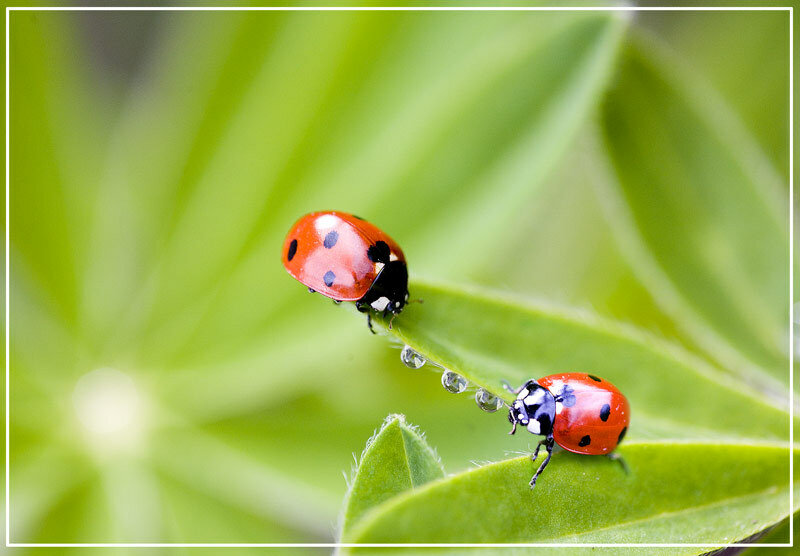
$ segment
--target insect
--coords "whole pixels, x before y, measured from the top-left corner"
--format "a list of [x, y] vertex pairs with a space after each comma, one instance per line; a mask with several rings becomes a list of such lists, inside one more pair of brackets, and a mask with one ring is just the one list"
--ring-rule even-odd
[[541, 447], [545, 446], [547, 455], [530, 481], [531, 488], [535, 487], [536, 481], [551, 459], [554, 442], [569, 452], [591, 455], [606, 455], [612, 459], [619, 460], [626, 471], [625, 463], [618, 454], [611, 453], [623, 439], [630, 422], [630, 411], [627, 399], [613, 384], [594, 375], [583, 373], [564, 373], [542, 377], [538, 381], [531, 379], [516, 390], [506, 383], [506, 389], [517, 395], [509, 410], [508, 420], [513, 424], [509, 434], [514, 434], [518, 424], [526, 427], [529, 432], [546, 437], [537, 446], [531, 460], [536, 461]]
[[373, 333], [370, 310], [393, 315], [399, 314], [408, 301], [408, 275], [405, 257], [399, 246], [384, 232], [372, 224], [354, 215], [335, 211], [312, 212], [300, 218], [290, 229], [283, 246], [282, 261], [288, 273], [307, 287], [311, 293], [317, 292], [338, 302], [353, 300], [358, 311], [366, 313], [368, 326]]

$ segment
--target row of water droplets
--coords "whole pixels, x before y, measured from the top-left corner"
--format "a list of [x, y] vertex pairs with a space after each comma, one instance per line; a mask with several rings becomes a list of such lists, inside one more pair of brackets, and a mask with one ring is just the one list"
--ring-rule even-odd
[[[441, 382], [444, 388], [449, 392], [456, 394], [464, 392], [467, 388], [469, 384], [466, 378], [431, 361], [430, 364], [444, 369], [441, 378]], [[489, 412], [495, 412], [503, 406], [503, 400], [483, 388], [478, 387], [475, 396], [475, 400], [478, 406], [483, 410]], [[406, 344], [401, 351], [400, 357], [403, 364], [412, 369], [419, 369], [424, 366], [427, 362], [426, 358]]]

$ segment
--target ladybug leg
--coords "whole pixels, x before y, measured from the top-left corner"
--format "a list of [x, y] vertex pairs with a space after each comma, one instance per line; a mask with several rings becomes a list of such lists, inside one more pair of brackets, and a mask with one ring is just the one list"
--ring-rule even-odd
[[626, 474], [630, 474], [630, 470], [625, 461], [623, 457], [619, 453], [613, 452], [605, 455], [607, 458], [613, 461], [618, 461], [623, 470]]
[[[544, 442], [546, 447], [547, 452], [547, 456], [538, 469], [532, 478], [530, 482], [530, 488], [532, 489], [535, 487], [537, 479], [544, 470], [548, 464], [551, 458], [553, 449], [554, 441], [552, 436], [548, 436]], [[538, 446], [537, 449], [538, 452]]]
[[517, 394], [521, 391], [522, 387], [520, 387], [516, 389], [514, 389], [508, 381], [504, 380], [501, 381], [501, 382], [505, 390], [516, 395]]
[[541, 446], [547, 442], [547, 440], [545, 439], [541, 439], [543, 440], [540, 440], [534, 452], [531, 457], [531, 462], [535, 462], [538, 456]]
[[355, 303], [356, 308], [359, 312], [366, 313], [367, 317], [367, 324], [369, 329], [372, 334], [376, 334], [372, 325], [371, 312], [370, 308], [367, 304], [360, 300]]
[[343, 302], [339, 300], [333, 300], [333, 302], [335, 305], [339, 305]]

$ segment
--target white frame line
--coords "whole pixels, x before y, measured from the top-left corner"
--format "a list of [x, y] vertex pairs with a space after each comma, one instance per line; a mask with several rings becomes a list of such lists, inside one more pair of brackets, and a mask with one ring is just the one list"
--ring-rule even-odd
[[789, 6], [789, 132], [789, 246], [789, 373], [789, 391], [790, 395], [789, 406], [789, 455], [790, 489], [789, 536], [789, 546], [794, 546], [794, 536], [793, 475], [794, 469], [793, 465], [794, 401], [794, 311], [794, 291], [793, 287], [794, 271], [794, 253], [793, 246], [794, 236], [793, 232], [794, 226], [794, 183], [793, 174], [794, 164], [793, 137], [794, 127], [793, 80], [794, 76], [793, 69], [793, 7]]
[[[144, 6], [140, 7], [52, 6], [48, 7], [6, 7], [5, 46], [6, 143], [5, 242], [5, 419], [5, 546], [9, 548], [63, 547], [194, 548], [294, 547], [325, 548], [382, 547], [390, 548], [405, 547], [423, 548], [442, 547], [520, 547], [581, 548], [588, 547], [657, 548], [680, 547], [715, 548], [726, 547], [754, 547], [777, 548], [794, 547], [793, 522], [793, 464], [794, 350], [793, 229], [794, 225], [793, 134], [794, 130], [793, 77], [793, 6], [735, 7], [730, 6], [720, 7], [707, 6], [689, 7], [618, 6], [606, 7], [499, 7], [439, 6], [407, 7], [321, 7], [299, 6], [275, 7]], [[474, 11], [478, 12], [499, 11], [586, 11], [641, 12], [656, 11], [788, 11], [789, 15], [789, 254], [789, 409], [789, 460], [790, 484], [789, 543], [618, 543], [351, 543], [83, 543], [12, 543], [10, 539], [10, 371], [9, 351], [10, 341], [10, 156], [10, 54], [10, 11], [426, 11]]]
[[10, 546], [10, 467], [9, 463], [10, 453], [10, 396], [9, 392], [10, 382], [10, 364], [9, 360], [10, 332], [10, 312], [9, 307], [10, 293], [10, 212], [9, 193], [10, 189], [9, 124], [10, 110], [9, 65], [10, 55], [9, 10], [6, 10], [5, 19], [6, 30], [5, 43], [6, 52], [5, 57], [5, 116], [6, 120], [5, 139], [5, 177], [6, 181], [5, 202], [5, 318], [5, 452], [5, 535], [6, 545]]

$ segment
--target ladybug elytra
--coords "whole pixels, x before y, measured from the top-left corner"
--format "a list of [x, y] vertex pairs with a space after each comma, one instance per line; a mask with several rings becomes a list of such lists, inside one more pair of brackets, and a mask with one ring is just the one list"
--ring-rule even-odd
[[354, 215], [335, 211], [312, 212], [300, 218], [291, 228], [285, 240], [282, 255], [283, 264], [289, 274], [308, 287], [310, 292], [317, 292], [338, 302], [353, 301], [358, 311], [366, 313], [369, 327], [373, 333], [370, 310], [380, 311], [383, 315], [400, 313], [408, 300], [408, 273], [404, 254], [398, 245], [384, 232], [372, 224]]
[[543, 377], [538, 380], [530, 380], [517, 389], [506, 388], [518, 396], [509, 408], [508, 420], [513, 424], [509, 434], [514, 434], [518, 424], [526, 427], [529, 432], [546, 437], [538, 445], [532, 457], [534, 462], [542, 445], [547, 449], [547, 456], [530, 481], [531, 489], [535, 486], [537, 479], [550, 461], [554, 443], [571, 452], [590, 455], [606, 455], [619, 460], [625, 466], [620, 457], [612, 452], [625, 436], [630, 420], [630, 411], [627, 399], [613, 384], [594, 375], [583, 373], [563, 373]]

